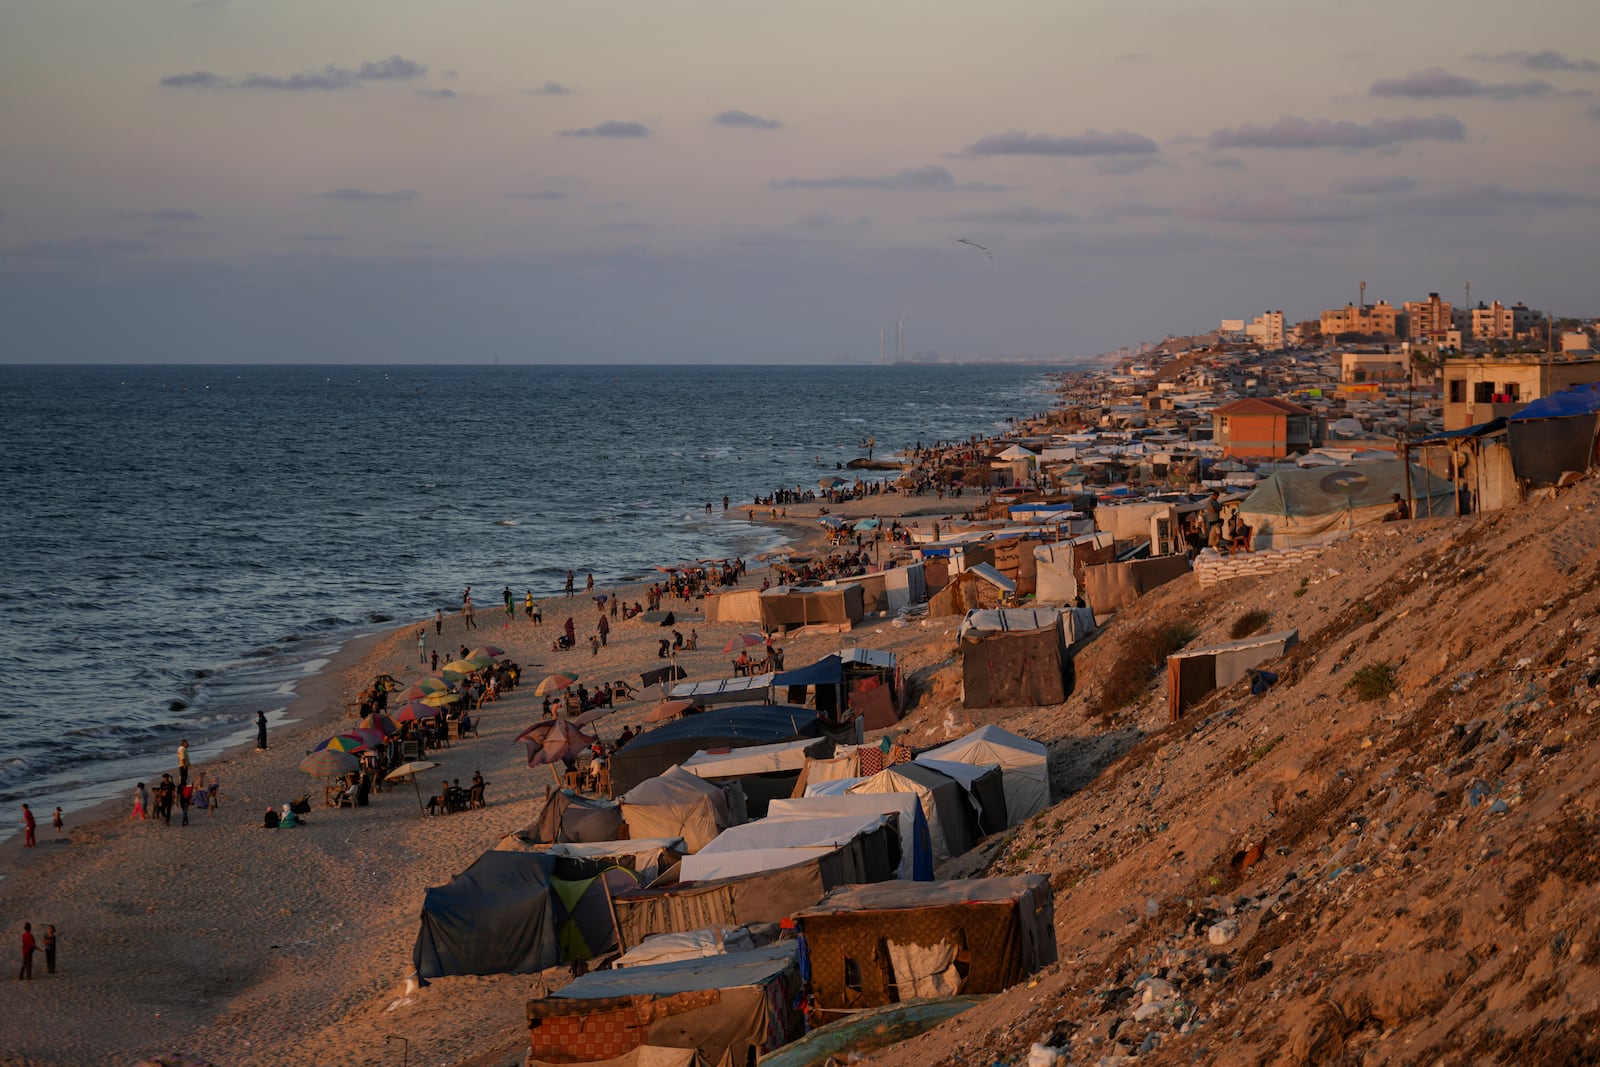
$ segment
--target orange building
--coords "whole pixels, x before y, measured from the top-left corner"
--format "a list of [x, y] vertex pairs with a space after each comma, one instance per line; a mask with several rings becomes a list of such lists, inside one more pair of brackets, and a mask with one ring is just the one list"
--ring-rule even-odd
[[1317, 439], [1318, 421], [1311, 410], [1288, 401], [1274, 398], [1246, 398], [1213, 410], [1214, 441], [1223, 447], [1225, 456], [1237, 458], [1281, 458], [1293, 453], [1304, 453], [1320, 443]]

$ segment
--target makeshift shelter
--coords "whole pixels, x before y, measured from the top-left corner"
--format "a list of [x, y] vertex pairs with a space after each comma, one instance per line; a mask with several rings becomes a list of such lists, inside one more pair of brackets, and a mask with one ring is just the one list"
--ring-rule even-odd
[[655, 777], [636, 785], [620, 798], [622, 818], [630, 833], [646, 838], [681, 837], [688, 853], [692, 854], [705, 846], [733, 822], [727, 797], [722, 787], [703, 780], [674, 766]]
[[1522, 497], [1511, 453], [1507, 419], [1500, 417], [1485, 423], [1423, 437], [1411, 444], [1410, 451], [1430, 473], [1449, 481], [1455, 487], [1458, 515], [1494, 511], [1518, 505]]
[[956, 781], [966, 792], [977, 813], [977, 823], [973, 835], [974, 841], [990, 834], [1004, 831], [1009, 825], [1001, 768], [996, 764], [978, 765], [967, 763], [946, 762], [917, 756], [913, 763], [917, 766], [929, 768]]
[[556, 924], [552, 885], [559, 860], [547, 854], [490, 850], [445, 886], [431, 887], [425, 892], [419, 934], [413, 950], [413, 966], [422, 980], [445, 976], [533, 973], [562, 962], [562, 952]]
[[1084, 588], [1088, 602], [1099, 615], [1112, 614], [1154, 589], [1187, 574], [1191, 568], [1187, 554], [1175, 554], [1152, 558], [1110, 562], [1086, 567]]
[[763, 746], [713, 751], [700, 750], [683, 763], [683, 770], [707, 780], [721, 783], [738, 782], [744, 793], [747, 818], [760, 818], [766, 814], [768, 804], [772, 799], [791, 796], [808, 759], [825, 759], [832, 755], [834, 743], [828, 736]]
[[515, 835], [530, 844], [565, 842], [596, 842], [613, 840], [623, 817], [615, 801], [584, 798], [566, 789], [549, 790], [532, 821]]
[[816, 625], [832, 626], [842, 632], [849, 629], [864, 617], [864, 603], [863, 592], [859, 584], [847, 583], [833, 587], [779, 586], [768, 589], [760, 595], [761, 627], [769, 631], [782, 631]]
[[933, 877], [933, 855], [928, 824], [916, 793], [863, 793], [832, 796], [813, 795], [772, 801], [765, 822], [769, 825], [783, 819], [805, 819], [836, 815], [882, 814], [891, 816], [899, 844], [899, 863], [894, 876], [905, 879], [930, 881]]
[[832, 889], [818, 904], [799, 913], [795, 918], [807, 937], [815, 1001], [824, 1012], [847, 1012], [916, 998], [1000, 992], [1056, 960], [1052, 890], [1046, 876], [1034, 874], [1019, 877], [959, 880], [934, 883], [898, 882]]
[[1071, 692], [1071, 663], [1058, 612], [1046, 609], [1004, 609], [968, 612], [958, 631], [963, 677], [963, 703], [966, 708], [1061, 704]]
[[523, 832], [516, 832], [501, 839], [494, 848], [500, 851], [542, 852], [557, 858], [582, 861], [607, 867], [618, 867], [634, 872], [641, 884], [647, 884], [686, 855], [687, 850], [682, 837], [635, 839], [589, 843], [538, 843], [530, 841]]
[[801, 1035], [805, 1030], [803, 984], [797, 941], [784, 941], [746, 952], [588, 973], [547, 997], [527, 1002], [531, 1065], [599, 1063], [634, 1054], [640, 1067], [652, 1061], [638, 1058], [638, 1050], [651, 1047], [693, 1050], [708, 1064], [743, 1065]]
[[865, 717], [867, 730], [885, 728], [899, 721], [902, 685], [895, 655], [868, 649], [851, 648], [827, 655], [813, 663], [773, 675], [773, 686], [784, 693], [788, 703], [798, 705], [806, 703], [809, 691], [811, 703], [823, 719], [832, 723], [847, 723], [854, 713]]
[[1239, 506], [1239, 515], [1254, 531], [1252, 547], [1256, 549], [1282, 548], [1324, 542], [1357, 527], [1381, 522], [1393, 510], [1393, 495], [1410, 499], [1412, 517], [1447, 516], [1454, 513], [1454, 488], [1447, 482], [1412, 464], [1409, 487], [1406, 478], [1406, 465], [1395, 459], [1334, 468], [1279, 470], [1261, 482]]
[[1600, 382], [1569, 387], [1533, 401], [1506, 421], [1512, 458], [1517, 478], [1536, 486], [1556, 485], [1566, 473], [1587, 471], [1595, 462], [1597, 433], [1600, 428]]
[[899, 860], [899, 841], [887, 815], [875, 813], [763, 820], [726, 830], [697, 853], [684, 859], [679, 876], [684, 882], [734, 877], [787, 867], [839, 851], [855, 872], [855, 881], [870, 882], [894, 879]]
[[980, 765], [994, 764], [1001, 768], [1006, 807], [1011, 825], [1018, 825], [1049, 805], [1048, 749], [1044, 745], [991, 724], [983, 726], [960, 738], [921, 753], [917, 759]]
[[654, 886], [615, 893], [612, 902], [624, 947], [635, 945], [652, 934], [684, 932], [720, 925], [742, 925], [759, 922], [776, 923], [817, 902], [833, 886], [859, 883], [866, 872], [846, 847], [790, 866], [734, 877]]
[[676, 764], [680, 764], [702, 749], [737, 748], [818, 737], [822, 731], [815, 709], [784, 705], [744, 705], [716, 709], [672, 721], [636, 737], [611, 757], [612, 793], [620, 793]]
[[593, 876], [575, 879], [552, 878], [550, 882], [553, 920], [562, 962], [593, 959], [617, 947], [617, 934], [609, 902], [610, 893], [637, 886], [641, 880], [636, 874], [623, 868], [613, 866]]
[[769, 697], [773, 676], [770, 672], [761, 675], [742, 676], [681, 683], [673, 686], [667, 694], [670, 699], [676, 700], [687, 699], [702, 707], [731, 703], [749, 703]]
[[927, 600], [927, 588], [924, 568], [920, 561], [887, 568], [880, 572], [884, 586], [884, 611], [894, 613]]
[[[960, 573], [952, 576], [949, 582], [929, 598], [928, 617], [949, 617], [963, 615], [979, 608], [981, 603], [980, 584], [973, 573]], [[998, 605], [998, 597], [991, 592], [988, 599], [991, 605]]]
[[745, 589], [735, 589], [704, 597], [703, 610], [706, 622], [738, 622], [757, 623], [761, 622], [760, 589], [752, 587]]
[[1245, 678], [1249, 671], [1271, 660], [1280, 658], [1298, 642], [1298, 630], [1289, 630], [1177, 652], [1167, 657], [1169, 713], [1172, 722], [1177, 722], [1185, 709], [1216, 689], [1225, 688]]
[[[639, 967], [688, 959], [709, 957], [747, 951], [759, 946], [749, 927], [718, 926], [711, 928], [680, 933], [652, 935], [611, 962], [613, 968]], [[761, 926], [762, 930], [771, 930], [771, 926]]]
[[812, 795], [833, 796], [848, 794], [907, 793], [916, 795], [928, 826], [931, 848], [935, 864], [968, 851], [976, 840], [978, 827], [975, 805], [961, 785], [950, 777], [931, 768], [902, 762], [866, 778], [820, 783]]

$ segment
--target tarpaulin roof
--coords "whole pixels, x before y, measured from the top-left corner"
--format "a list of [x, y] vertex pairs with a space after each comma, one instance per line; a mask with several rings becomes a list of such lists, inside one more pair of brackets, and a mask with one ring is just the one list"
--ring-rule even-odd
[[804, 767], [807, 757], [806, 750], [812, 746], [826, 743], [810, 738], [803, 738], [798, 740], [766, 745], [743, 747], [723, 752], [698, 751], [681, 765], [683, 770], [702, 778], [715, 778], [798, 770]]
[[1600, 383], [1589, 383], [1570, 387], [1531, 402], [1520, 411], [1508, 418], [1513, 422], [1525, 420], [1595, 414], [1600, 411]]
[[799, 916], [944, 906], [967, 903], [1019, 900], [1027, 894], [1047, 887], [1048, 881], [1042, 874], [1028, 874], [1019, 876], [964, 879], [928, 883], [900, 881], [837, 887], [829, 891], [818, 904], [801, 912]]
[[561, 962], [562, 954], [551, 896], [551, 885], [558, 858], [543, 853], [490, 850], [447, 885], [429, 888], [425, 893], [419, 934], [413, 950], [413, 964], [422, 979], [467, 974], [479, 975], [533, 973]]
[[1488, 436], [1506, 428], [1507, 422], [1506, 417], [1498, 417], [1487, 422], [1451, 431], [1446, 431], [1429, 435], [1412, 442], [1417, 445], [1453, 439]]
[[988, 723], [969, 734], [923, 753], [917, 759], [982, 765], [995, 763], [1001, 767], [1008, 817], [1014, 826], [1047, 807], [1049, 800], [1048, 753], [1047, 746]]
[[842, 680], [842, 658], [836, 654], [830, 654], [813, 663], [773, 675], [772, 684], [779, 687], [825, 685], [838, 685]]
[[792, 739], [798, 734], [806, 734], [809, 727], [816, 723], [816, 710], [794, 705], [775, 705], [740, 705], [712, 710], [667, 723], [640, 736], [618, 753], [630, 752], [681, 739], [703, 739], [709, 741], [741, 740], [751, 744], [774, 743]]
[[641, 995], [663, 996], [677, 993], [762, 985], [795, 963], [798, 942], [784, 941], [745, 952], [614, 970], [590, 972], [551, 994], [556, 999], [595, 999]]
[[[1279, 470], [1261, 483], [1240, 506], [1240, 512], [1257, 515], [1308, 516], [1333, 514], [1356, 509], [1387, 506], [1395, 493], [1407, 495], [1404, 466], [1398, 459], [1333, 469]], [[1412, 464], [1409, 499], [1452, 498], [1455, 491], [1451, 484]]]
[[772, 824], [787, 819], [807, 819], [825, 815], [882, 814], [895, 816], [901, 847], [901, 858], [897, 876], [906, 879], [932, 880], [933, 862], [929, 831], [917, 795], [910, 793], [829, 795], [812, 795], [772, 800], [764, 822]]
[[1013, 596], [1016, 592], [1016, 583], [1001, 573], [992, 565], [985, 563], [979, 563], [971, 566], [968, 570], [1002, 592]]

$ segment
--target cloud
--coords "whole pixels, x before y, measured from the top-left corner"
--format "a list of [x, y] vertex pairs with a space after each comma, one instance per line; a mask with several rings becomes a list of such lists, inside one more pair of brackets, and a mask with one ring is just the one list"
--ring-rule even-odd
[[284, 240], [305, 243], [336, 243], [346, 241], [346, 235], [334, 233], [302, 233], [284, 235]]
[[1595, 121], [1600, 122], [1600, 105], [1594, 105], [1589, 108], [1587, 113], [1590, 118]]
[[318, 71], [309, 71], [283, 76], [252, 73], [239, 77], [229, 77], [202, 70], [161, 77], [159, 84], [167, 88], [308, 91], [334, 91], [353, 88], [366, 81], [409, 80], [426, 76], [427, 66], [398, 55], [392, 55], [383, 60], [362, 63], [356, 70], [329, 65]]
[[1556, 50], [1526, 51], [1519, 50], [1492, 54], [1477, 53], [1470, 58], [1486, 62], [1513, 64], [1531, 70], [1554, 72], [1566, 71], [1591, 73], [1600, 72], [1600, 63], [1593, 60], [1568, 57]]
[[132, 219], [137, 219], [167, 224], [192, 223], [203, 221], [203, 216], [193, 211], [169, 209], [141, 211], [125, 213], [122, 217]]
[[985, 183], [958, 183], [947, 169], [937, 164], [903, 169], [892, 175], [878, 177], [866, 176], [841, 176], [825, 178], [803, 178], [775, 180], [768, 184], [774, 189], [842, 189], [908, 192], [943, 191], [975, 191], [988, 192], [1005, 191], [1008, 186]]
[[1208, 143], [1211, 148], [1317, 149], [1330, 147], [1357, 150], [1388, 146], [1406, 142], [1429, 140], [1457, 142], [1465, 139], [1466, 127], [1453, 116], [1439, 115], [1431, 117], [1405, 117], [1394, 119], [1376, 119], [1370, 124], [1322, 119], [1307, 119], [1286, 116], [1269, 126], [1247, 125], [1217, 130], [1210, 135]]
[[777, 129], [783, 125], [781, 121], [758, 116], [736, 109], [722, 112], [712, 118], [713, 122], [724, 126], [763, 129]]
[[347, 202], [402, 202], [412, 200], [418, 195], [415, 190], [401, 189], [385, 192], [346, 187], [317, 194], [317, 198]]
[[414, 95], [422, 98], [436, 100], [454, 100], [459, 98], [459, 94], [454, 90], [446, 88], [420, 88], [413, 90]]
[[1096, 213], [1102, 218], [1161, 218], [1168, 217], [1171, 213], [1169, 209], [1160, 206], [1142, 202], [1126, 202], [1108, 207]]
[[1246, 167], [1242, 160], [1231, 156], [1219, 156], [1206, 159], [1203, 165], [1209, 168], [1236, 171], [1244, 171]]
[[1102, 159], [1096, 163], [1094, 169], [1097, 174], [1122, 176], [1139, 173], [1146, 170], [1170, 168], [1175, 165], [1161, 157], [1145, 156], [1135, 156], [1131, 157]]
[[527, 201], [544, 201], [565, 199], [568, 194], [563, 191], [551, 189], [543, 189], [530, 192], [513, 192], [505, 194], [508, 199]]
[[645, 124], [623, 121], [605, 121], [593, 127], [570, 129], [559, 131], [564, 136], [614, 138], [639, 138], [648, 137], [651, 132]]
[[1025, 155], [1079, 157], [1156, 154], [1161, 150], [1155, 142], [1141, 135], [1125, 130], [1108, 133], [1091, 130], [1081, 135], [1061, 137], [1027, 134], [1014, 130], [984, 137], [963, 149], [960, 155], [968, 157], [995, 155]]
[[794, 228], [819, 231], [840, 232], [854, 232], [863, 231], [870, 228], [871, 220], [864, 216], [859, 216], [852, 219], [843, 218], [827, 213], [814, 213], [798, 217], [793, 224]]
[[1439, 68], [1431, 68], [1399, 78], [1380, 79], [1369, 87], [1369, 95], [1383, 97], [1428, 98], [1465, 97], [1485, 97], [1500, 100], [1544, 96], [1556, 88], [1542, 78], [1517, 82], [1489, 83], [1473, 78], [1454, 74]]
[[65, 262], [84, 262], [96, 259], [128, 256], [153, 250], [154, 246], [148, 242], [122, 239], [74, 238], [75, 239], [33, 241], [7, 253], [10, 258], [42, 261]]
[[1230, 198], [1193, 201], [1179, 206], [1179, 215], [1194, 221], [1228, 223], [1242, 225], [1306, 225], [1354, 221], [1360, 215], [1344, 203], [1281, 195], [1265, 195], [1239, 199]]
[[944, 216], [943, 221], [961, 224], [977, 224], [1021, 226], [1062, 225], [1077, 221], [1077, 216], [1070, 213], [1043, 209], [1028, 205], [1015, 205], [987, 211], [966, 212]]
[[1600, 208], [1600, 197], [1559, 189], [1517, 189], [1495, 184], [1482, 184], [1407, 198], [1403, 203], [1405, 212], [1422, 212], [1439, 216], [1477, 216]]
[[522, 95], [533, 96], [556, 96], [573, 95], [576, 91], [565, 84], [551, 80], [546, 80], [541, 87], [531, 88], [525, 88], [517, 91]]
[[1337, 183], [1334, 188], [1335, 192], [1346, 195], [1368, 196], [1411, 192], [1416, 186], [1415, 179], [1403, 175], [1383, 176], [1359, 176]]

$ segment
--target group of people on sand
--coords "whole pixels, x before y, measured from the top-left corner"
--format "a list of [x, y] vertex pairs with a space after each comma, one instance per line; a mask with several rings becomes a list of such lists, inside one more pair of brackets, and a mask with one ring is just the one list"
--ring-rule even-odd
[[[192, 768], [189, 753], [189, 742], [185, 738], [177, 748], [178, 777], [175, 781], [170, 772], [164, 772], [152, 791], [143, 781], [137, 784], [133, 793], [133, 805], [130, 819], [136, 821], [161, 819], [163, 825], [170, 826], [174, 809], [180, 811], [180, 825], [188, 826], [191, 807], [213, 815], [220, 807], [220, 778], [213, 775], [208, 783], [208, 772], [201, 772], [194, 781], [189, 780]], [[264, 717], [258, 712], [263, 721], [260, 730], [264, 749]]]
[[21, 967], [19, 973], [19, 981], [31, 981], [33, 977], [33, 956], [41, 950], [45, 954], [46, 974], [55, 974], [57, 970], [57, 951], [58, 939], [55, 924], [46, 925], [41, 937], [36, 938], [33, 932], [32, 923], [24, 921], [21, 939]]

